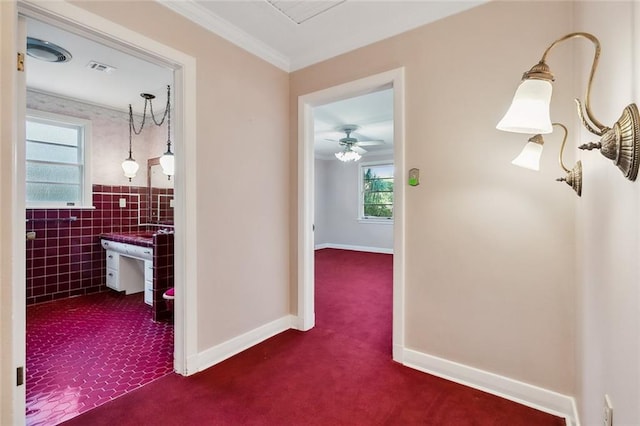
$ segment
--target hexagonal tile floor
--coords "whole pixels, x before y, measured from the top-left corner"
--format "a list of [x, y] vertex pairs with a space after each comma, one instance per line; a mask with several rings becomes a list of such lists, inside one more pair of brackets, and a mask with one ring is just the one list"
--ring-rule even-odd
[[69, 419], [165, 375], [173, 372], [173, 323], [153, 323], [150, 307], [144, 303], [142, 293], [127, 296], [110, 292], [61, 300], [27, 307], [26, 425], [53, 425]]

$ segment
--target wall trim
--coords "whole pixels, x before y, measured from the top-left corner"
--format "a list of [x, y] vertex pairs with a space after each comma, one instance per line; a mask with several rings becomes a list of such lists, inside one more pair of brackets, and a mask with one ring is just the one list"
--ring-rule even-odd
[[568, 426], [580, 426], [575, 398], [483, 370], [413, 350], [404, 348], [403, 364], [408, 367], [486, 392], [521, 404], [544, 412], [564, 418]]
[[199, 353], [197, 357], [197, 371], [202, 371], [221, 362], [286, 330], [293, 328], [298, 318], [292, 315], [288, 315], [232, 338], [220, 344], [214, 346]]
[[355, 251], [376, 253], [393, 254], [393, 248], [387, 248], [373, 247], [363, 246], [349, 245], [330, 243], [324, 243], [320, 244], [316, 244], [314, 248], [316, 250], [328, 248], [335, 249], [350, 250]]

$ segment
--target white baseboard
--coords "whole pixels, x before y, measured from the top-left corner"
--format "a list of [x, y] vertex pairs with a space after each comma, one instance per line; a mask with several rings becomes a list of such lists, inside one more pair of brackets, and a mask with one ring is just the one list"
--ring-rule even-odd
[[292, 315], [288, 315], [264, 325], [206, 350], [198, 354], [198, 371], [202, 371], [227, 359], [277, 334], [292, 328], [297, 318]]
[[315, 250], [323, 249], [327, 248], [347, 250], [376, 253], [393, 254], [393, 249], [391, 248], [370, 247], [366, 246], [346, 245], [343, 244], [325, 243], [315, 245]]
[[502, 376], [472, 367], [409, 349], [405, 349], [403, 358], [404, 365], [445, 379], [487, 392], [532, 408], [564, 418], [568, 426], [579, 426], [579, 420], [574, 397], [572, 397]]

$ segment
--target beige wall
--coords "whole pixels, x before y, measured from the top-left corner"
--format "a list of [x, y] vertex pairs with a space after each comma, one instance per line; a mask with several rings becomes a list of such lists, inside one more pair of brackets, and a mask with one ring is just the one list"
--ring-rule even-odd
[[289, 314], [288, 201], [289, 197], [288, 74], [280, 70], [179, 16], [155, 2], [74, 1], [79, 6], [194, 57], [197, 62], [197, 180], [198, 188], [197, 211], [198, 245], [197, 249], [198, 297], [198, 351], [202, 351]]
[[[579, 386], [577, 391], [583, 425], [601, 424], [604, 394], [610, 395], [614, 408], [614, 425], [640, 425], [640, 275], [638, 270], [640, 225], [639, 217], [640, 187], [637, 182], [628, 182], [612, 163], [597, 153], [583, 153], [585, 192], [578, 209], [579, 267], [580, 273], [578, 299], [580, 303], [579, 317], [580, 337], [578, 346]], [[606, 125], [612, 125], [619, 117], [624, 107], [631, 102], [640, 98], [638, 42], [634, 40], [634, 23], [637, 27], [639, 14], [632, 2], [579, 2], [575, 9], [575, 30], [587, 30], [599, 37], [602, 47], [602, 54], [594, 84], [592, 99], [595, 117]], [[580, 47], [580, 72], [576, 74], [583, 87], [593, 55], [592, 45], [585, 41], [574, 41], [574, 45]], [[583, 131], [582, 142], [595, 141], [596, 137]]]
[[[526, 137], [498, 132], [494, 127], [506, 110], [523, 71], [536, 63], [551, 40], [567, 32], [571, 22], [572, 4], [563, 2], [494, 2], [296, 72], [291, 75], [291, 170], [296, 170], [297, 96], [402, 66], [406, 68], [406, 168], [421, 168], [421, 186], [406, 190], [406, 345], [410, 348], [570, 395], [574, 393], [575, 296], [574, 215], [576, 196], [564, 185], [553, 181], [561, 174], [556, 162], [560, 136], [550, 135], [540, 174], [511, 166], [510, 162], [526, 142]], [[562, 106], [571, 104], [571, 85], [556, 86], [553, 106], [555, 118], [571, 125], [573, 110]], [[553, 70], [559, 75], [572, 76], [572, 55], [554, 57]], [[296, 222], [292, 220], [292, 247], [296, 247]], [[297, 201], [293, 196], [290, 217], [296, 218]], [[295, 178], [290, 193], [297, 194]], [[292, 267], [298, 258], [292, 249]]]
[[[198, 228], [201, 232], [197, 250], [199, 309], [198, 351], [202, 351], [284, 315], [295, 310], [297, 187], [297, 96], [402, 66], [406, 67], [406, 166], [421, 168], [421, 186], [406, 189], [406, 341], [407, 347], [578, 397], [584, 424], [599, 424], [603, 393], [612, 395], [618, 424], [639, 423], [640, 371], [640, 330], [638, 274], [638, 184], [627, 183], [618, 171], [596, 153], [580, 153], [585, 169], [583, 197], [578, 201], [569, 188], [552, 180], [561, 174], [556, 164], [559, 135], [548, 136], [540, 174], [518, 169], [509, 164], [527, 138], [499, 132], [493, 128], [506, 109], [522, 73], [535, 63], [551, 40], [574, 29], [597, 33], [603, 44], [603, 57], [593, 97], [596, 116], [608, 125], [617, 119], [623, 105], [640, 94], [630, 55], [639, 47], [631, 42], [634, 14], [629, 2], [494, 2], [294, 73], [290, 76], [151, 2], [81, 2], [75, 4], [197, 58]], [[11, 248], [7, 236], [11, 229], [11, 129], [7, 91], [13, 86], [10, 75], [14, 62], [12, 39], [14, 4], [0, 1], [0, 18], [2, 25], [0, 75], [1, 88], [0, 203], [0, 354], [0, 424], [10, 424], [13, 368], [11, 354]], [[557, 79], [552, 107], [553, 118], [571, 125], [570, 146], [577, 137], [571, 99], [582, 94], [583, 67], [573, 65], [575, 48], [564, 46], [548, 58]], [[576, 64], [590, 61], [588, 47], [581, 54]]]
[[13, 266], [11, 233], [13, 228], [11, 180], [12, 182], [12, 144], [7, 142], [14, 139], [13, 113], [14, 108], [13, 103], [15, 82], [13, 78], [15, 63], [15, 5], [8, 2], [0, 2], [0, 26], [2, 33], [0, 39], [0, 116], [2, 120], [0, 126], [0, 262], [0, 424], [13, 424], [13, 399], [15, 375], [13, 353], [15, 343], [13, 334], [12, 307], [13, 290], [12, 283]]

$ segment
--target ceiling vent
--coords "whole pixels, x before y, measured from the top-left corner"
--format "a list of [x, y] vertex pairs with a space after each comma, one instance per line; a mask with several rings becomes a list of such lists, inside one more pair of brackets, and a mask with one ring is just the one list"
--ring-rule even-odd
[[322, 1], [316, 0], [267, 0], [267, 2], [297, 24], [300, 24], [327, 11], [332, 8], [345, 2], [347, 0], [326, 0]]
[[105, 64], [94, 61], [90, 61], [87, 65], [87, 68], [97, 71], [107, 73], [111, 73], [116, 70], [116, 68]]
[[70, 61], [72, 59], [72, 55], [65, 49], [50, 42], [30, 37], [27, 37], [27, 55], [43, 61], [55, 63], [62, 63]]

